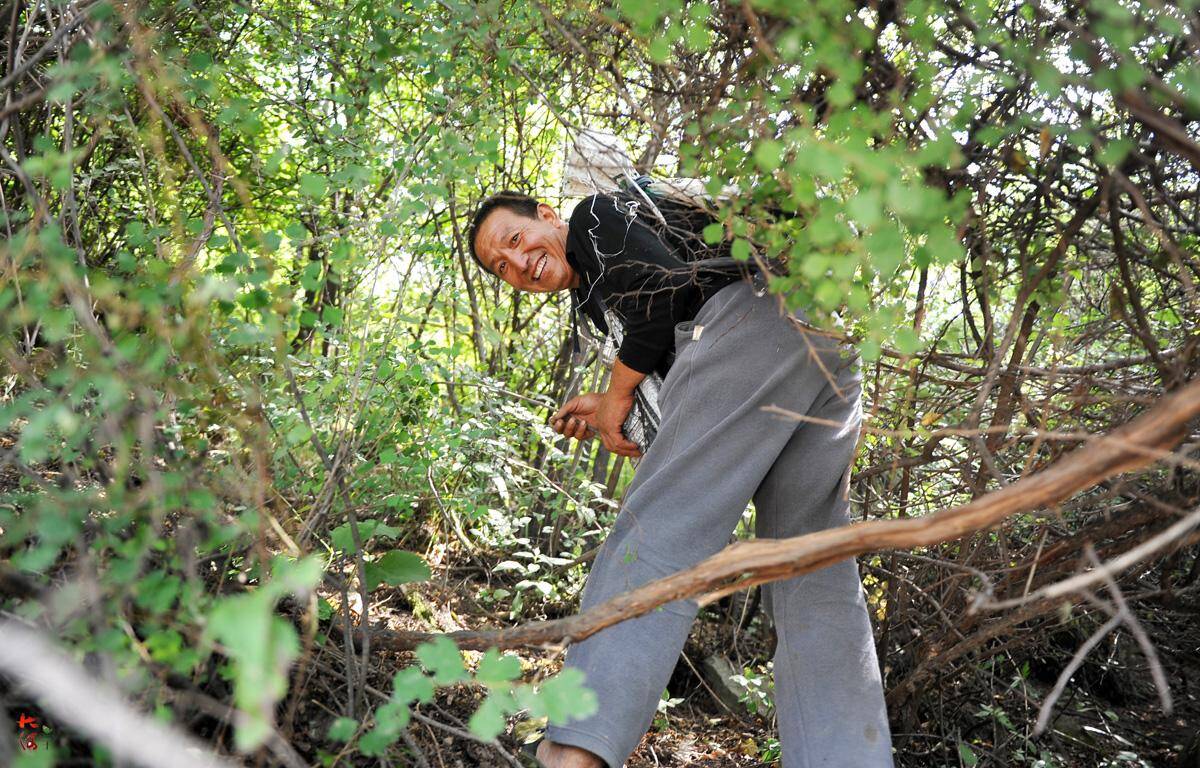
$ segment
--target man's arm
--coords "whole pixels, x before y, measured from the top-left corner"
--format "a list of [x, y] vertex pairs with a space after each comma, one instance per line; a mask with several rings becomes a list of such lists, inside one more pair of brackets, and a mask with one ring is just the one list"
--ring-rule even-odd
[[621, 429], [634, 403], [634, 391], [646, 375], [631, 368], [617, 358], [614, 362], [608, 390], [602, 397], [596, 412], [596, 424], [605, 447], [612, 452], [620, 455], [637, 457], [641, 455], [638, 446], [627, 438]]

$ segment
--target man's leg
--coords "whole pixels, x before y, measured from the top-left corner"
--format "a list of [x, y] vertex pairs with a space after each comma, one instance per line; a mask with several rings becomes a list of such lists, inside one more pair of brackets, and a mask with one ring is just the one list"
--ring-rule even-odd
[[[890, 733], [871, 627], [857, 567], [853, 560], [846, 560], [812, 573], [764, 586], [764, 603], [775, 622], [778, 640], [774, 662], [775, 696], [785, 768], [878, 768], [892, 765]], [[802, 422], [755, 494], [756, 535], [762, 538], [792, 537], [849, 523], [845, 480], [858, 438], [861, 419], [859, 376], [848, 366], [838, 372], [838, 392], [831, 391], [807, 414], [822, 421]]]
[[[744, 508], [798, 427], [762, 410], [770, 404], [807, 414], [829, 386], [823, 368], [836, 371], [841, 361], [830, 343], [814, 353], [770, 299], [755, 297], [749, 285], [737, 284], [721, 291], [704, 305], [694, 324], [704, 327], [697, 340], [691, 326], [677, 328], [677, 357], [661, 393], [663, 417], [658, 436], [639, 467], [622, 510], [593, 567], [582, 603], [583, 611], [621, 593], [694, 564], [724, 547]], [[569, 649], [566, 663], [583, 671], [599, 702], [599, 711], [589, 719], [547, 729], [549, 741], [580, 747], [598, 755], [613, 768], [621, 765], [647, 730], [698, 608], [693, 601], [680, 601], [608, 629]]]

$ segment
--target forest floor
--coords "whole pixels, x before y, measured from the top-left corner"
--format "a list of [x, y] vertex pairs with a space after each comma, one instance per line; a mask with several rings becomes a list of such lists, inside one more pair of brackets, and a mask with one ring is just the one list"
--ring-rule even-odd
[[[1049, 732], [1037, 738], [1030, 735], [1038, 710], [1073, 650], [1052, 636], [1009, 659], [1014, 670], [1024, 665], [1027, 674], [1002, 681], [997, 670], [976, 670], [960, 679], [944, 679], [921, 700], [921, 721], [912, 733], [893, 733], [899, 768], [950, 765], [1062, 767], [1149, 766], [1156, 768], [1200, 768], [1200, 600], [1193, 590], [1169, 604], [1142, 605], [1138, 615], [1153, 638], [1173, 695], [1174, 713], [1164, 714], [1150, 678], [1148, 664], [1128, 637], [1095, 648], [1058, 702]], [[735, 637], [730, 617], [712, 609], [701, 614], [669, 685], [670, 706], [660, 709], [653, 725], [627, 764], [627, 768], [778, 766], [774, 719], [753, 714], [744, 706], [732, 710], [698, 671], [704, 659], [714, 654], [761, 661], [769, 657], [769, 629], [761, 633], [759, 621]], [[467, 584], [435, 579], [383, 603], [376, 619], [391, 628], [442, 631], [504, 627], [512, 623], [474, 602]], [[501, 756], [495, 746], [478, 743], [431, 722], [435, 721], [462, 732], [482, 693], [464, 685], [440, 690], [436, 701], [419, 709], [429, 717], [413, 734], [432, 768], [514, 766], [513, 758]], [[550, 653], [521, 653], [527, 680], [556, 671], [561, 661]], [[392, 672], [411, 661], [410, 654], [387, 654], [379, 657], [377, 687], [385, 691]], [[520, 725], [499, 740], [515, 755]], [[331, 714], [314, 712], [315, 732], [323, 733]], [[313, 690], [314, 700], [328, 700], [324, 692]], [[990, 678], [1000, 683], [985, 687], [979, 681]], [[971, 744], [969, 752], [960, 751], [959, 742]]]
[[[1085, 638], [1074, 631], [1037, 635], [984, 665], [968, 663], [954, 669], [922, 694], [916, 726], [893, 735], [898, 768], [937, 766], [1018, 766], [1072, 768], [1147, 766], [1155, 768], [1200, 768], [1200, 591], [1194, 585], [1163, 600], [1161, 595], [1133, 603], [1140, 622], [1153, 640], [1173, 697], [1174, 712], [1163, 713], [1145, 657], [1126, 631], [1115, 633], [1095, 648], [1066, 687], [1046, 735], [1031, 736], [1038, 711], [1065, 665]], [[732, 660], [735, 668], [760, 667], [770, 657], [771, 633], [761, 610], [739, 597], [703, 610], [668, 686], [669, 697], [626, 768], [711, 768], [779, 765], [774, 720], [719, 695], [699, 671], [705, 659], [716, 656]], [[563, 616], [575, 609], [569, 600], [542, 604], [517, 619], [474, 598], [486, 588], [495, 588], [508, 578], [480, 565], [442, 562], [429, 582], [376, 590], [371, 611], [372, 625], [389, 629], [443, 632], [465, 629], [500, 629], [533, 618]], [[517, 739], [526, 731], [517, 723], [494, 744], [481, 743], [468, 733], [467, 722], [485, 693], [479, 686], [457, 685], [439, 689], [435, 701], [418, 707], [410, 737], [431, 768], [521, 768]], [[340, 632], [323, 638], [293, 676], [294, 707], [281, 717], [281, 731], [309, 765], [322, 765], [321, 754], [337, 750], [327, 733], [347, 697], [340, 659]], [[369, 693], [373, 707], [385, 700], [395, 671], [414, 662], [412, 653], [374, 652]], [[520, 653], [524, 679], [533, 680], [558, 672], [562, 659], [552, 651]], [[192, 729], [210, 740], [229, 741], [228, 726], [193, 722]], [[83, 762], [68, 760], [62, 765], [86, 765], [90, 751], [83, 743], [72, 743], [68, 751]], [[356, 754], [338, 759], [339, 766], [379, 765]], [[16, 484], [12, 473], [0, 468], [0, 484]], [[338, 595], [322, 595], [337, 608]], [[473, 663], [481, 654], [467, 653]]]

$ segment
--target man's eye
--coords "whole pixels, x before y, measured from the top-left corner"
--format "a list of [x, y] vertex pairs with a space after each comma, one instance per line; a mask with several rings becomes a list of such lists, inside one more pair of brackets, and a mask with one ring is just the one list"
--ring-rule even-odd
[[510, 241], [511, 245], [516, 245], [518, 241], [519, 237], [519, 233], [514, 233], [511, 238]]
[[505, 271], [507, 266], [506, 262], [501, 262], [497, 267], [498, 274], [503, 274]]

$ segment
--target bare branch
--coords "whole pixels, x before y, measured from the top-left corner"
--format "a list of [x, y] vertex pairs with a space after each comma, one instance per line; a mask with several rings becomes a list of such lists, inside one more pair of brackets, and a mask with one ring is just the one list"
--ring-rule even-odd
[[[1154, 461], [1154, 455], [1181, 441], [1188, 421], [1200, 414], [1200, 380], [1163, 397], [1157, 406], [1094, 444], [1079, 448], [1049, 468], [963, 506], [916, 518], [873, 521], [785, 539], [765, 539], [735, 543], [695, 566], [620, 595], [583, 614], [491, 632], [462, 631], [445, 634], [463, 649], [511, 648], [581, 640], [628, 619], [643, 615], [658, 607], [677, 600], [698, 597], [702, 604], [724, 592], [797, 576], [864, 553], [884, 549], [930, 546], [993, 527], [1011, 515], [1052, 505], [1117, 474], [1145, 467]], [[382, 648], [410, 649], [439, 636], [435, 633], [401, 632], [371, 633]]]
[[0, 670], [14, 681], [56, 719], [111, 751], [117, 761], [152, 768], [170, 765], [176, 768], [232, 768], [233, 764], [210, 753], [207, 748], [183, 733], [135, 710], [119, 693], [91, 677], [73, 660], [40, 634], [16, 621], [0, 621]]

